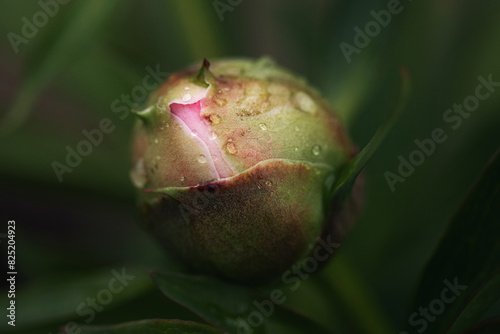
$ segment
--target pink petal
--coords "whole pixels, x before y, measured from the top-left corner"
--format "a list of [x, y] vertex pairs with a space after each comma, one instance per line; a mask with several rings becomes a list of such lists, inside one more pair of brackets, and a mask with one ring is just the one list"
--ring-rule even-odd
[[233, 176], [234, 172], [226, 162], [222, 153], [213, 136], [211, 126], [201, 115], [201, 100], [191, 104], [186, 104], [174, 103], [170, 105], [171, 113], [179, 118], [190, 131], [192, 135], [197, 137], [201, 142], [205, 144], [208, 149], [206, 159], [214, 165], [218, 175], [219, 179]]

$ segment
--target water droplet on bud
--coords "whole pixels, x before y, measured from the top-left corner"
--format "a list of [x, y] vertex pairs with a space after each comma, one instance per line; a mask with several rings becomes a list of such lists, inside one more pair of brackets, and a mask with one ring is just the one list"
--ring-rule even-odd
[[237, 151], [236, 145], [231, 141], [229, 141], [226, 146], [227, 151], [231, 154], [235, 154]]
[[263, 131], [266, 131], [268, 129], [266, 124], [264, 123], [260, 123], [259, 126]]
[[218, 137], [217, 136], [215, 132], [211, 132], [210, 134], [209, 132], [209, 138], [210, 140], [214, 140]]
[[[213, 100], [217, 106], [222, 107], [225, 105], [226, 105], [227, 101], [224, 99], [220, 97], [216, 96], [215, 97], [214, 95]], [[220, 94], [220, 91], [219, 92]]]
[[206, 163], [207, 161], [206, 157], [202, 154], [198, 157], [198, 162], [201, 163]]
[[166, 111], [166, 110], [168, 106], [168, 105], [165, 99], [161, 99], [156, 105], [157, 109], [159, 109], [161, 113], [162, 112]]
[[194, 137], [198, 136], [198, 132], [195, 130], [194, 129], [191, 133], [192, 136]]
[[314, 100], [307, 94], [303, 92], [298, 92], [294, 94], [293, 100], [296, 106], [303, 111], [311, 114], [315, 114], [317, 110], [317, 106]]
[[191, 94], [185, 94], [182, 99], [183, 101], [187, 101], [191, 100]]
[[265, 180], [265, 185], [269, 187], [272, 186], [272, 181], [268, 180], [266, 182]]
[[146, 176], [146, 172], [144, 166], [143, 159], [139, 159], [134, 168], [131, 170], [130, 175], [132, 182], [136, 188], [143, 188], [143, 187], [147, 181]]
[[220, 123], [221, 121], [220, 117], [217, 115], [210, 115], [210, 120], [212, 123], [216, 125]]
[[315, 156], [318, 156], [321, 152], [321, 146], [317, 145], [315, 145], [314, 147], [313, 145], [312, 152]]

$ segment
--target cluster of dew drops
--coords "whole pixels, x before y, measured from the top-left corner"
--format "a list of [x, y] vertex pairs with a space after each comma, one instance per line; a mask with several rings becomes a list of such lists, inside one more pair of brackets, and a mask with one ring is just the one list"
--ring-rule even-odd
[[[229, 154], [233, 155], [237, 153], [237, 148], [231, 137], [226, 144], [226, 149]], [[319, 156], [322, 150], [320, 145], [314, 145], [311, 150], [312, 154], [315, 156]], [[219, 124], [221, 120], [219, 116], [215, 114], [210, 115], [210, 121], [215, 125]], [[136, 171], [140, 173], [133, 173], [135, 177], [132, 178], [138, 182], [134, 182], [137, 186], [144, 183], [144, 180], [138, 180], [137, 176], [143, 174], [141, 171]], [[197, 157], [197, 161], [201, 164], [207, 163], [207, 159], [205, 155], [201, 154]], [[192, 99], [191, 94], [187, 93], [183, 95], [182, 100], [186, 102]], [[263, 131], [268, 131], [268, 126], [264, 123], [259, 123], [258, 126]], [[209, 139], [214, 141], [217, 137], [215, 132], [211, 131], [209, 134]], [[197, 130], [193, 130], [191, 134], [194, 137], [198, 136]], [[179, 181], [183, 182], [187, 179], [183, 176], [181, 176]], [[219, 101], [214, 101], [219, 105], [226, 101], [221, 101], [217, 100]], [[213, 161], [217, 161], [218, 157], [212, 156]], [[299, 151], [299, 147], [294, 147], [294, 151]], [[158, 138], [154, 139], [155, 144], [158, 144]], [[296, 125], [295, 130], [297, 131], [301, 131]], [[185, 90], [189, 90], [189, 86], [185, 86]], [[159, 156], [155, 157], [159, 160], [160, 158]]]

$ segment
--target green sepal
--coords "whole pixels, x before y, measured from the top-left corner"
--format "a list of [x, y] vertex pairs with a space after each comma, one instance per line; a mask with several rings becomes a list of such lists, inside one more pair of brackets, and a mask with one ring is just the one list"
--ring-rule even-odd
[[206, 58], [204, 58], [202, 64], [202, 65], [198, 72], [197, 72], [193, 81], [196, 84], [202, 87], [207, 88], [213, 80], [213, 74], [209, 71], [210, 63]]
[[150, 106], [142, 110], [131, 110], [131, 112], [144, 122], [145, 125], [154, 125], [158, 119], [159, 117], [159, 111], [155, 104]]
[[369, 160], [377, 150], [399, 118], [402, 113], [406, 108], [409, 98], [411, 89], [410, 84], [410, 77], [406, 68], [402, 67], [400, 70], [400, 75], [402, 83], [399, 96], [396, 102], [395, 108], [390, 112], [389, 112], [384, 121], [379, 127], [374, 135], [363, 149], [341, 169], [340, 177], [336, 181], [331, 190], [330, 195], [332, 199], [344, 186], [354, 185], [353, 181], [361, 171]]

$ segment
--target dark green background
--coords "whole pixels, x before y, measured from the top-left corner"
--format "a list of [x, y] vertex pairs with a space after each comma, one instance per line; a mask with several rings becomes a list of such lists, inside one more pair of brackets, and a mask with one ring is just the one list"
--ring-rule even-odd
[[[362, 27], [373, 19], [369, 11], [387, 8], [387, 1], [336, 1], [244, 0], [220, 19], [211, 1], [166, 1], [152, 0], [92, 1], [74, 0], [60, 7], [58, 13], [15, 53], [6, 34], [12, 32], [21, 35], [23, 17], [30, 19], [40, 8], [36, 1], [4, 0], [0, 2], [0, 116], [5, 120], [14, 106], [26, 105], [9, 114], [18, 124], [0, 137], [0, 192], [2, 221], [15, 218], [17, 225], [17, 290], [27, 295], [18, 299], [18, 323], [22, 330], [23, 313], [62, 307], [72, 310], [87, 296], [95, 295], [99, 285], [79, 295], [71, 288], [62, 294], [64, 283], [97, 271], [106, 285], [110, 269], [137, 268], [137, 290], [150, 290], [145, 298], [132, 294], [121, 302], [111, 303], [91, 324], [104, 324], [156, 317], [200, 320], [163, 297], [150, 286], [147, 269], [161, 269], [163, 256], [157, 246], [136, 225], [134, 192], [129, 180], [129, 147], [133, 116], [121, 121], [109, 105], [142, 81], [148, 66], [172, 73], [203, 58], [270, 56], [278, 63], [305, 77], [325, 95], [346, 125], [355, 143], [362, 148], [367, 143], [397, 98], [399, 86], [398, 68], [406, 65], [411, 77], [412, 91], [408, 107], [366, 168], [366, 199], [361, 219], [345, 241], [337, 257], [322, 275], [342, 275], [345, 265], [354, 277], [350, 289], [370, 296], [396, 332], [407, 324], [407, 317], [416, 310], [407, 309], [422, 269], [435, 248], [449, 220], [500, 143], [500, 88], [481, 104], [458, 129], [454, 130], [441, 118], [446, 110], [475, 92], [479, 75], [500, 81], [500, 2], [463, 0], [401, 1], [403, 10], [348, 64], [339, 47], [340, 42], [353, 43], [355, 26]], [[103, 117], [110, 118], [117, 127], [60, 184], [51, 166], [52, 161], [64, 162], [67, 144], [73, 147], [84, 138], [81, 131], [96, 128]], [[444, 129], [449, 138], [392, 193], [384, 177], [384, 171], [397, 172], [399, 154], [407, 157], [416, 147], [413, 140], [429, 138], [432, 130], [439, 127]], [[314, 300], [318, 293], [310, 280], [290, 298], [291, 303], [325, 322], [334, 321], [332, 328], [342, 328], [342, 319], [329, 318], [335, 310]], [[47, 333], [70, 319], [80, 322], [85, 319], [70, 312], [68, 316], [42, 317], [32, 332]], [[44, 296], [35, 293], [36, 286], [53, 291]], [[2, 259], [5, 253], [5, 241], [1, 239]], [[6, 299], [2, 290], [2, 309]]]

